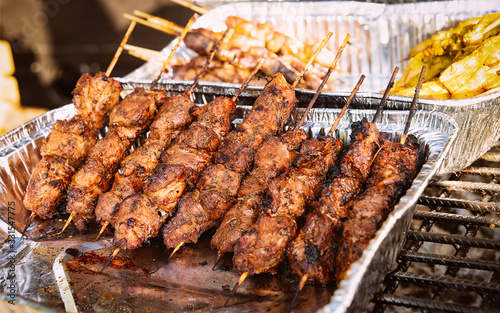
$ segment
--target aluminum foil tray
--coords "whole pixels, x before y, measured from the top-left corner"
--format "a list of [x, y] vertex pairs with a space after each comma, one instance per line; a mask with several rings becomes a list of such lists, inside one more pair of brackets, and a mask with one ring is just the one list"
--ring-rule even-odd
[[[280, 31], [305, 43], [318, 43], [325, 37], [328, 31], [333, 31], [334, 35], [326, 47], [335, 53], [347, 34], [351, 35], [350, 44], [346, 48], [339, 62], [339, 67], [342, 72], [336, 75], [336, 92], [347, 92], [351, 90], [362, 73], [367, 76], [360, 90], [376, 93], [384, 89], [395, 66], [405, 67], [409, 50], [419, 42], [430, 37], [437, 31], [455, 26], [459, 21], [472, 17], [499, 11], [498, 1], [493, 0], [431, 1], [412, 3], [390, 4], [349, 1], [281, 2], [263, 2], [209, 1], [199, 0], [197, 4], [210, 7], [225, 3], [202, 16], [193, 24], [193, 28], [203, 27], [219, 31], [225, 29], [224, 22], [227, 16], [234, 15], [260, 22], [270, 22]], [[453, 172], [463, 169], [489, 150], [500, 137], [500, 92], [461, 100], [420, 100], [419, 108], [431, 111], [443, 112], [455, 119], [459, 127], [458, 137], [445, 162], [442, 171]], [[129, 75], [130, 78], [154, 78], [157, 74], [166, 56], [148, 62]], [[412, 100], [405, 97], [394, 97], [393, 109], [403, 110], [407, 109]], [[176, 52], [177, 56], [189, 59], [196, 55], [182, 44]], [[167, 55], [176, 42], [171, 42], [162, 52]]]
[[[152, 239], [148, 245], [134, 251], [122, 251], [117, 258], [122, 264], [120, 269], [114, 265], [106, 269], [102, 275], [97, 273], [113, 250], [110, 234], [95, 242], [97, 228], [79, 233], [72, 225], [62, 236], [50, 236], [61, 228], [68, 215], [63, 213], [48, 221], [36, 220], [28, 232], [30, 237], [21, 239], [19, 231], [26, 223], [29, 213], [24, 209], [22, 201], [30, 173], [40, 158], [39, 149], [55, 120], [74, 116], [74, 105], [70, 104], [45, 114], [0, 137], [0, 237], [4, 243], [0, 260], [0, 271], [3, 278], [0, 290], [1, 299], [8, 301], [13, 297], [18, 305], [34, 303], [47, 312], [154, 312], [159, 311], [214, 312], [291, 311], [290, 302], [297, 284], [288, 280], [289, 275], [261, 275], [247, 278], [227, 307], [222, 307], [230, 290], [237, 280], [239, 274], [232, 269], [230, 257], [222, 260], [222, 268], [213, 271], [212, 266], [216, 259], [216, 252], [209, 248], [210, 232], [206, 233], [197, 244], [184, 247], [169, 260], [170, 250], [166, 250], [160, 238]], [[341, 282], [337, 290], [332, 286], [306, 286], [292, 309], [297, 312], [335, 312], [356, 311], [367, 304], [394, 260], [402, 243], [418, 198], [430, 180], [438, 171], [457, 134], [457, 125], [451, 118], [439, 112], [417, 111], [412, 121], [410, 132], [418, 138], [423, 165], [411, 187], [396, 206], [360, 260], [353, 265], [345, 280]], [[304, 127], [315, 137], [324, 130], [328, 131], [341, 109], [317, 108], [311, 111]], [[384, 112], [378, 127], [389, 138], [396, 140], [402, 131], [408, 115], [407, 111], [390, 110]], [[334, 135], [348, 143], [351, 123], [364, 117], [373, 118], [374, 109], [348, 109]], [[241, 97], [238, 112], [239, 119], [251, 108], [245, 104], [255, 100], [257, 90], [250, 88]], [[202, 84], [192, 95], [200, 105], [218, 95]], [[161, 85], [171, 96], [183, 92], [182, 84]], [[300, 106], [306, 105], [311, 99], [311, 94], [302, 94]], [[329, 97], [327, 101], [336, 101], [339, 105], [345, 102], [345, 97]], [[301, 108], [292, 115], [292, 121], [299, 120]], [[235, 91], [234, 86], [225, 86], [229, 95]]]

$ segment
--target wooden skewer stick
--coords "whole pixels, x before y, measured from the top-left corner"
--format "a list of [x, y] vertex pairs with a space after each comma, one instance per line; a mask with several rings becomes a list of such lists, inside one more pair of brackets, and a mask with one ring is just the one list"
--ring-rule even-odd
[[170, 0], [173, 2], [180, 5], [192, 10], [200, 14], [205, 14], [209, 12], [209, 10], [205, 9], [187, 1], [183, 0]]
[[224, 307], [226, 307], [228, 303], [236, 291], [241, 285], [244, 281], [248, 275], [248, 272], [243, 272], [245, 273], [242, 273], [237, 282], [233, 288], [228, 296], [228, 297], [225, 303], [224, 302]]
[[343, 51], [347, 44], [350, 37], [349, 33], [345, 38], [343, 43], [339, 49], [335, 58], [329, 68], [328, 71], [323, 79], [314, 96], [308, 106], [303, 115], [294, 129], [295, 130], [299, 129], [300, 127], [304, 122], [310, 110], [314, 104], [323, 88], [326, 83], [331, 75], [337, 64]]
[[66, 221], [66, 222], [61, 231], [53, 235], [53, 236], [57, 236], [63, 233], [65, 230], [69, 225], [72, 220], [77, 213], [73, 212], [71, 212], [71, 213], [67, 220]]
[[375, 123], [379, 118], [382, 112], [385, 105], [386, 100], [390, 91], [394, 85], [395, 78], [399, 70], [399, 67], [396, 67], [394, 70], [390, 80], [387, 86], [382, 99], [378, 107], [375, 115], [372, 122]]
[[132, 21], [129, 26], [112, 60], [105, 74], [109, 77], [113, 69], [117, 62], [119, 57], [121, 54], [123, 50], [124, 46], [128, 40], [132, 32], [136, 25], [136, 22]]
[[354, 96], [359, 89], [361, 85], [365, 78], [365, 75], [361, 75], [360, 79], [359, 80], [348, 99], [346, 103], [339, 114], [339, 115], [334, 123], [331, 128], [327, 135], [332, 136], [334, 131], [337, 127], [343, 115], [346, 111], [352, 100]]
[[291, 306], [293, 307], [296, 300], [299, 294], [302, 290], [307, 280], [308, 276], [308, 274], [304, 274], [306, 275], [302, 276], [298, 287], [293, 298], [292, 303], [291, 301]]
[[132, 45], [126, 44], [125, 46], [124, 44], [124, 49], [131, 55], [139, 59], [146, 61], [146, 62], [152, 59], [161, 55], [161, 52], [159, 51], [149, 49]]
[[172, 256], [184, 245], [184, 242], [180, 242], [174, 249], [171, 254], [170, 253], [169, 259], [173, 257]]
[[291, 86], [293, 88], [295, 88], [301, 80], [303, 76], [304, 76], [308, 69], [322, 49], [327, 43], [333, 34], [333, 32], [329, 32], [325, 38], [320, 44], [311, 57], [307, 63], [304, 68], [299, 74]]
[[34, 212], [32, 212], [29, 217], [27, 222], [24, 228], [21, 233], [21, 237], [25, 237], [25, 234], [28, 228], [31, 224], [35, 218], [36, 217], [36, 213]]
[[103, 225], [100, 230], [98, 235], [95, 240], [97, 241], [103, 233], [107, 227], [110, 223], [109, 221], [105, 221], [103, 224]]
[[166, 25], [159, 25], [148, 20], [142, 19], [136, 16], [125, 13], [124, 12], [123, 17], [127, 19], [143, 25], [152, 28], [170, 35], [174, 35], [178, 37], [179, 33], [172, 29], [167, 27]]
[[172, 22], [162, 18], [155, 16], [149, 14], [138, 10], [134, 10], [133, 13], [135, 15], [144, 18], [148, 21], [152, 23], [167, 28], [165, 29], [169, 29], [175, 33], [179, 34], [182, 33], [183, 27], [180, 26], [175, 23]]
[[403, 132], [400, 143], [405, 144], [410, 126], [412, 118], [413, 117], [416, 106], [419, 96], [419, 95], [422, 85], [426, 68], [424, 65], [421, 70], [421, 71], [418, 83], [415, 90], [415, 93], [410, 109], [407, 122], [405, 126], [404, 132]]
[[104, 265], [102, 269], [100, 270], [99, 274], [103, 274], [102, 273], [106, 267], [108, 267], [116, 256], [121, 250], [121, 248], [116, 248], [111, 255], [108, 260]]
[[190, 19], [183, 30], [182, 34], [179, 37], [177, 42], [170, 53], [167, 59], [163, 64], [157, 77], [153, 81], [150, 86], [149, 90], [151, 91], [157, 83], [163, 73], [170, 62], [176, 50], [188, 32], [191, 25], [198, 17], [199, 15], [195, 13]]

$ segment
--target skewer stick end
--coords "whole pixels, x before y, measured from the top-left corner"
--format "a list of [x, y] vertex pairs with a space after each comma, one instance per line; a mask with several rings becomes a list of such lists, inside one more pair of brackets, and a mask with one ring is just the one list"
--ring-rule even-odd
[[172, 252], [169, 257], [169, 259], [173, 257], [172, 256], [184, 245], [184, 242], [179, 243], [177, 246], [176, 246]]
[[220, 251], [218, 251], [217, 254], [217, 258], [212, 268], [213, 272], [214, 271], [218, 263], [219, 263], [223, 256], [223, 253]]
[[104, 270], [106, 268], [111, 264], [113, 260], [116, 256], [121, 250], [121, 248], [116, 248], [113, 252], [111, 256], [110, 256], [108, 260], [103, 267], [99, 272], [101, 275]]
[[296, 300], [299, 294], [302, 290], [304, 286], [307, 281], [308, 277], [308, 274], [306, 274], [302, 276], [298, 287], [296, 291], [293, 299], [291, 303], [291, 306], [294, 306]]
[[26, 232], [29, 227], [34, 220], [36, 216], [36, 213], [34, 212], [32, 212], [29, 217], [27, 222], [24, 228], [21, 233], [21, 237], [27, 237], [26, 234]]
[[225, 308], [234, 294], [244, 281], [248, 275], [248, 272], [243, 272], [245, 273], [242, 273], [237, 282], [231, 291], [229, 295], [224, 304], [224, 306]]
[[101, 228], [99, 233], [95, 240], [97, 241], [103, 233], [104, 231], [110, 223], [107, 221], [106, 221]]
[[75, 212], [72, 212], [68, 218], [66, 222], [61, 231], [53, 235], [53, 236], [57, 236], [63, 233], [69, 225], [72, 220], [76, 214]]

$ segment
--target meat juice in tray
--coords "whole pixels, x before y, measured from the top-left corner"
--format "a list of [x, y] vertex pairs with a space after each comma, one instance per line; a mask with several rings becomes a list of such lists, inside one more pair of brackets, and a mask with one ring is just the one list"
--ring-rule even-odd
[[[290, 283], [286, 270], [277, 275], [257, 275], [249, 278], [240, 288], [228, 307], [222, 307], [229, 292], [239, 275], [232, 267], [230, 258], [223, 259], [218, 270], [211, 270], [217, 256], [209, 247], [211, 231], [202, 236], [197, 244], [187, 245], [169, 260], [169, 252], [158, 238], [151, 240], [150, 244], [136, 250], [123, 251], [102, 275], [96, 274], [113, 250], [109, 234], [95, 242], [96, 228], [82, 233], [71, 227], [62, 237], [48, 237], [60, 228], [68, 216], [63, 214], [55, 218], [38, 223], [30, 229], [31, 238], [19, 240], [18, 232], [16, 249], [18, 296], [60, 311], [76, 308], [81, 311], [106, 311], [111, 309], [193, 311], [224, 310], [238, 312], [242, 310], [288, 310], [297, 283]], [[438, 171], [446, 152], [456, 135], [456, 124], [445, 115], [435, 112], [417, 111], [409, 132], [417, 137], [421, 147], [420, 154], [425, 162], [411, 187], [382, 227], [362, 258], [355, 264], [332, 298], [333, 286], [305, 286], [295, 306], [296, 311], [338, 310], [366, 303], [370, 292], [392, 262], [403, 239], [404, 232], [410, 220], [413, 207], [428, 181]], [[74, 112], [72, 104], [48, 113], [24, 125], [2, 137], [2, 230], [8, 234], [8, 206], [15, 208], [17, 230], [22, 229], [29, 214], [21, 205], [29, 174], [39, 158], [38, 149], [55, 120], [72, 116]], [[324, 129], [328, 130], [345, 101], [345, 97], [324, 95], [319, 103], [326, 103], [338, 109], [313, 109], [309, 116], [309, 120], [304, 126], [312, 136], [318, 136]], [[407, 115], [405, 111], [385, 111], [378, 128], [390, 139], [397, 139], [403, 130]], [[237, 86], [205, 83], [196, 88], [194, 95], [197, 103], [205, 103], [217, 95], [231, 95]], [[347, 111], [335, 133], [336, 137], [348, 142], [351, 123], [364, 117], [373, 118], [374, 110], [353, 109]], [[173, 82], [162, 86], [170, 96], [184, 91], [185, 84]], [[260, 89], [250, 89], [242, 95], [241, 104], [252, 103]], [[354, 102], [375, 105], [381, 98], [356, 97]], [[298, 90], [297, 93], [303, 107], [310, 99], [312, 94]], [[240, 119], [250, 108], [242, 105], [238, 111]], [[131, 88], [142, 84], [122, 81], [125, 88]], [[2, 261], [4, 274], [8, 263], [6, 254]], [[344, 301], [353, 296], [349, 305]], [[293, 119], [301, 115], [296, 112]]]

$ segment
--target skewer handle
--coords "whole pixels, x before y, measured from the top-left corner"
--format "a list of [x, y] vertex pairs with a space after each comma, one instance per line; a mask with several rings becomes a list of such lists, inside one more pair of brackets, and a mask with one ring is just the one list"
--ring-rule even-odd
[[332, 136], [334, 131], [337, 127], [342, 117], [346, 111], [351, 102], [354, 97], [354, 96], [359, 89], [361, 85], [365, 78], [365, 75], [361, 75], [360, 79], [351, 93], [346, 103], [339, 114], [339, 115], [334, 123], [331, 128], [327, 135]]
[[390, 91], [394, 85], [395, 78], [399, 70], [399, 67], [395, 67], [393, 73], [384, 93], [383, 97], [378, 107], [375, 115], [372, 122], [375, 123], [379, 118], [382, 112], [385, 105], [386, 100]]
[[112, 60], [105, 74], [109, 77], [117, 62], [117, 61], [123, 50], [124, 46], [128, 40], [132, 32], [136, 25], [136, 21], [132, 21], [129, 26]]
[[405, 144], [407, 137], [408, 133], [415, 110], [421, 88], [423, 83], [424, 77], [426, 71], [426, 67], [422, 65], [422, 67], [418, 83], [417, 84], [415, 91], [415, 93], [410, 109], [407, 122], [405, 126], [404, 132], [403, 132], [400, 143]]

